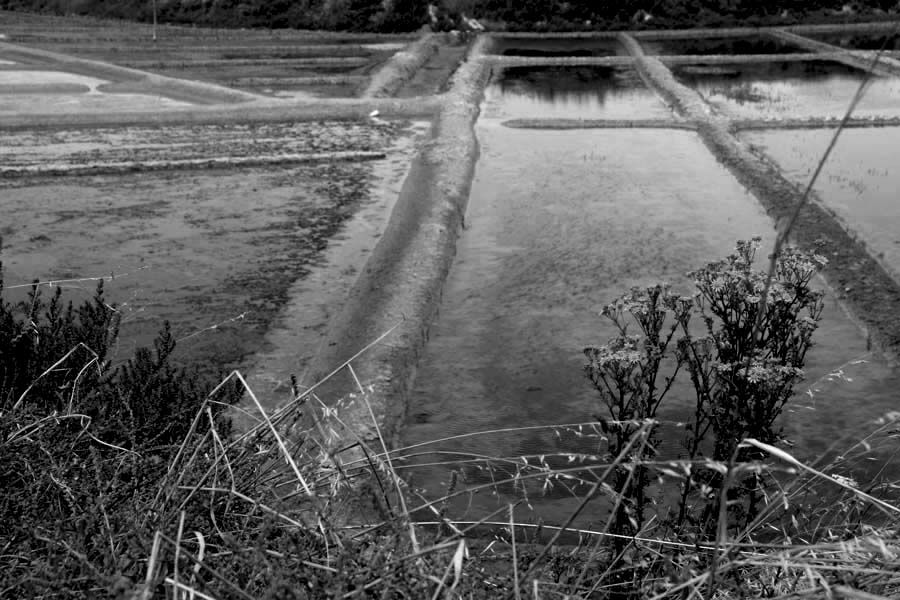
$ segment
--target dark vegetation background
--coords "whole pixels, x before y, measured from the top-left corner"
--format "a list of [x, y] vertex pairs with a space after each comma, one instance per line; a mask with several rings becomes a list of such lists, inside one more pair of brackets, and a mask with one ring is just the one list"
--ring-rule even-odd
[[[618, 28], [656, 28], [790, 24], [800, 22], [827, 22], [896, 17], [900, 10], [898, 0], [513, 0], [434, 0], [441, 29], [459, 27], [461, 14], [480, 19], [488, 25], [512, 30], [527, 29], [540, 31]], [[429, 22], [428, 0], [156, 0], [159, 22], [205, 26], [319, 29], [394, 32], [415, 30]], [[73, 14], [152, 21], [152, 0], [0, 0], [0, 8], [65, 15]]]

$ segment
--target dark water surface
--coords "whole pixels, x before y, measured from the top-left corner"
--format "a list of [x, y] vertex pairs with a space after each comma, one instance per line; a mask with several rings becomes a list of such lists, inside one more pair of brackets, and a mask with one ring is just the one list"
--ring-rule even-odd
[[536, 38], [515, 38], [495, 37], [491, 53], [496, 54], [510, 56], [543, 57], [572, 56], [585, 57], [596, 57], [622, 55], [627, 55], [627, 51], [613, 39], [576, 39], [560, 38], [556, 39]]
[[758, 36], [713, 38], [677, 39], [639, 39], [640, 43], [646, 54], [671, 55], [742, 55], [765, 54], [786, 54], [807, 52], [806, 50], [765, 35]]
[[837, 33], [839, 34], [828, 34], [808, 36], [826, 43], [850, 49], [865, 50], [880, 50], [883, 48], [887, 51], [900, 50], [900, 34], [885, 33], [863, 34]]
[[[668, 280], [676, 290], [690, 291], [683, 273], [729, 254], [735, 241], [761, 234], [770, 246], [773, 226], [758, 204], [708, 152], [692, 132], [648, 130], [535, 131], [506, 129], [484, 118], [477, 128], [482, 149], [457, 258], [445, 287], [442, 308], [418, 372], [403, 443], [409, 446], [490, 429], [507, 432], [457, 438], [416, 448], [418, 463], [438, 463], [408, 471], [410, 484], [434, 498], [445, 493], [453, 470], [462, 474], [462, 485], [484, 485], [505, 475], [480, 469], [471, 461], [480, 457], [541, 456], [553, 466], [565, 466], [573, 454], [597, 452], [599, 443], [585, 429], [544, 426], [589, 421], [601, 411], [596, 394], [582, 374], [584, 346], [605, 343], [614, 333], [598, 314], [602, 306], [633, 286]], [[807, 372], [815, 393], [794, 404], [783, 421], [801, 456], [817, 457], [844, 434], [869, 427], [870, 420], [895, 407], [896, 375], [866, 352], [866, 340], [831, 298]], [[559, 486], [542, 495], [540, 484], [527, 485], [530, 496], [517, 518], [524, 521], [540, 517], [550, 523], [563, 521], [578, 502]], [[676, 387], [660, 417], [664, 419], [662, 455], [678, 457], [681, 431], [673, 424], [688, 417], [690, 390]], [[456, 515], [482, 516], [522, 496], [521, 486], [506, 485], [497, 493], [487, 490], [456, 505]], [[599, 502], [575, 523], [586, 526], [606, 518], [606, 508]], [[513, 463], [505, 464], [504, 473], [515, 472]], [[838, 368], [841, 376], [827, 376]]]
[[671, 113], [656, 95], [646, 87], [633, 69], [601, 66], [578, 66], [574, 67], [508, 67], [496, 74], [486, 90], [483, 111], [484, 117], [495, 119], [528, 118], [639, 119], [670, 118]]

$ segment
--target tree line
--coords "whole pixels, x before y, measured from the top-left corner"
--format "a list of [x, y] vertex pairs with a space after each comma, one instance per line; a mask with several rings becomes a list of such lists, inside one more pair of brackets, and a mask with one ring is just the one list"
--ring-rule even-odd
[[[463, 14], [506, 29], [552, 30], [790, 24], [800, 22], [868, 19], [895, 16], [900, 12], [898, 0], [603, 0], [409, 0], [156, 0], [157, 17], [161, 22], [205, 26], [315, 29], [394, 32], [415, 30], [428, 23], [441, 29], [461, 27]], [[0, 0], [0, 8], [52, 14], [73, 14], [146, 21], [153, 18], [153, 0]]]

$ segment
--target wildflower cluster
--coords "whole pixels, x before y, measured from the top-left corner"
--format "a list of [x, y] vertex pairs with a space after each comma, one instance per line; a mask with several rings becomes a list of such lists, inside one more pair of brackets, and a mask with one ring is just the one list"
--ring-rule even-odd
[[[680, 371], [686, 371], [693, 387], [695, 403], [683, 445], [690, 461], [702, 466], [689, 470], [682, 483], [677, 528], [692, 523], [709, 532], [719, 495], [707, 492], [725, 484], [722, 468], [703, 468], [702, 464], [722, 465], [734, 460], [745, 462], [758, 457], [739, 444], [748, 436], [772, 445], [782, 439], [776, 423], [796, 384], [803, 379], [803, 365], [823, 308], [823, 293], [809, 288], [813, 277], [827, 261], [822, 256], [789, 247], [776, 258], [771, 274], [753, 269], [761, 239], [757, 237], [737, 242], [734, 253], [689, 274], [697, 288], [692, 296], [677, 296], [666, 284], [633, 289], [602, 309], [602, 314], [614, 324], [618, 334], [604, 346], [587, 348], [585, 369], [612, 421], [599, 417], [609, 433], [610, 456], [636, 446], [631, 438], [643, 425], [655, 419], [660, 406]], [[617, 480], [617, 492], [623, 497], [622, 504], [633, 509], [617, 532], [628, 533], [641, 524], [643, 507], [649, 500], [641, 486], [647, 486], [648, 473], [632, 469]], [[747, 502], [737, 512], [745, 519], [753, 517], [762, 485], [758, 469], [743, 469], [751, 474], [738, 493]], [[654, 425], [632, 458], [645, 459], [655, 454]], [[691, 510], [688, 501], [699, 496], [704, 509]], [[696, 336], [690, 321], [698, 316], [702, 333]], [[629, 325], [637, 325], [640, 335], [628, 335]], [[739, 504], [731, 497], [730, 505]]]

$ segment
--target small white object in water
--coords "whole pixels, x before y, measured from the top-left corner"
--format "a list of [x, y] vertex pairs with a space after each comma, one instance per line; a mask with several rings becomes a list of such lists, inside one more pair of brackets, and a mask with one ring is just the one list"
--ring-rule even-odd
[[379, 111], [376, 109], [377, 110], [373, 110], [369, 115], [369, 117], [374, 119], [375, 118], [379, 115]]

